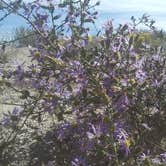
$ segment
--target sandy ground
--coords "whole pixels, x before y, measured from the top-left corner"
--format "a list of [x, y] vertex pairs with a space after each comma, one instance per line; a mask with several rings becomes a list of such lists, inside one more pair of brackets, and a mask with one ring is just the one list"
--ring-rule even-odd
[[[0, 63], [0, 70], [6, 69], [4, 70], [13, 69], [17, 66], [16, 65], [24, 63], [25, 65], [25, 66], [31, 63], [29, 55], [30, 55], [29, 48], [27, 47], [18, 48], [12, 47], [11, 46], [6, 48], [5, 52], [1, 52], [0, 57], [2, 59], [4, 58], [6, 62], [7, 63]], [[4, 89], [0, 87], [0, 114], [1, 116], [4, 112], [9, 111], [13, 109], [14, 105], [2, 104], [3, 103], [13, 103], [17, 102], [18, 98], [17, 94], [12, 93], [11, 90], [7, 89]]]

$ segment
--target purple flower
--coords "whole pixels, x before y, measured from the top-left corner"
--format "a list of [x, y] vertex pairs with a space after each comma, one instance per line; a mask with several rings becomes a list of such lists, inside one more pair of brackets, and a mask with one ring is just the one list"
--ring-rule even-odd
[[111, 79], [109, 78], [105, 78], [104, 81], [103, 85], [105, 88], [109, 88], [111, 85]]
[[23, 69], [23, 64], [21, 65], [19, 65], [16, 70], [15, 73], [15, 78], [18, 82], [23, 80], [25, 75], [24, 68]]
[[47, 24], [45, 23], [47, 23], [48, 15], [49, 14], [44, 14], [36, 13], [36, 18], [34, 22], [34, 23], [39, 30], [42, 31], [44, 30]]
[[126, 78], [122, 79], [121, 82], [122, 86], [126, 87], [128, 84], [128, 79]]
[[5, 126], [6, 127], [10, 126], [13, 122], [17, 122], [20, 115], [22, 111], [20, 108], [16, 107], [15, 107], [12, 112], [8, 112], [8, 114], [6, 113], [4, 113], [4, 116], [1, 122], [1, 124]]
[[157, 87], [161, 86], [160, 85], [160, 82], [156, 79], [152, 82], [152, 86]]
[[1, 67], [0, 69], [0, 76], [2, 76], [3, 75], [3, 71]]
[[112, 35], [113, 31], [113, 22], [112, 24], [113, 20], [109, 20], [104, 26], [106, 36], [108, 37]]
[[148, 157], [145, 153], [141, 153], [140, 157], [140, 161], [142, 161], [146, 160], [147, 156]]
[[97, 136], [97, 138], [101, 136], [101, 135], [105, 135], [109, 132], [109, 128], [108, 124], [107, 124], [102, 121], [100, 122], [99, 123], [95, 125], [91, 124], [90, 126], [92, 127], [90, 127], [91, 131], [88, 131], [87, 134], [88, 138], [91, 139], [96, 138]]
[[71, 133], [72, 128], [71, 124], [67, 122], [65, 123], [60, 125], [57, 131], [57, 136], [60, 141], [61, 141], [70, 135], [72, 132]]
[[12, 122], [10, 117], [8, 116], [6, 116], [2, 119], [1, 124], [6, 127], [10, 125]]
[[166, 152], [163, 153], [159, 155], [161, 156], [161, 157], [164, 163], [166, 164]]
[[80, 156], [79, 156], [75, 158], [74, 159], [72, 162], [72, 166], [88, 166], [88, 165], [85, 160], [85, 159]]
[[49, 161], [47, 166], [55, 166], [55, 165], [54, 161]]
[[15, 116], [19, 116], [22, 110], [20, 108], [16, 107], [15, 107], [12, 112], [12, 115]]
[[94, 145], [94, 141], [92, 141], [87, 139], [83, 139], [85, 140], [80, 140], [79, 143], [79, 147], [81, 151], [82, 152], [86, 152], [90, 151], [93, 147]]
[[147, 77], [147, 74], [143, 71], [140, 69], [138, 71], [137, 69], [136, 76], [136, 77], [141, 84], [144, 83]]
[[125, 95], [121, 95], [117, 100], [118, 101], [116, 101], [114, 106], [115, 110], [120, 111], [126, 111], [128, 109], [130, 102], [128, 98], [129, 97]]
[[55, 96], [50, 96], [52, 95], [49, 96], [45, 98], [44, 98], [42, 103], [44, 111], [46, 112], [53, 113], [58, 104], [58, 98]]
[[161, 160], [160, 159], [156, 157], [157, 158], [153, 158], [152, 161], [152, 163], [156, 165], [157, 163], [157, 165], [161, 165]]
[[116, 124], [115, 125], [116, 129], [114, 133], [116, 139], [119, 143], [121, 147], [122, 150], [124, 151], [126, 156], [128, 156], [130, 152], [130, 148], [129, 150], [130, 145], [130, 141], [128, 133], [120, 126], [122, 125]]

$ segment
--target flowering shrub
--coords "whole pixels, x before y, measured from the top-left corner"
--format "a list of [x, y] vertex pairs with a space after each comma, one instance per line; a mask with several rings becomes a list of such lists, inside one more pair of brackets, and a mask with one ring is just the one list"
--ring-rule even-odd
[[[11, 70], [3, 71], [1, 78], [1, 86], [5, 86], [16, 92], [20, 97], [21, 104], [5, 115], [1, 122], [0, 164], [5, 165], [30, 165], [34, 166], [41, 165], [85, 166], [134, 165], [165, 165], [165, 148], [163, 143], [165, 135], [166, 81], [166, 58], [165, 53], [151, 54], [147, 46], [143, 43], [138, 44], [139, 38], [139, 33], [136, 28], [137, 25], [142, 23], [155, 31], [152, 21], [145, 14], [139, 21], [132, 17], [133, 23], [121, 25], [115, 30], [112, 21], [107, 22], [103, 31], [91, 41], [89, 23], [94, 24], [97, 13], [94, 7], [100, 3], [91, 4], [89, 0], [68, 0], [58, 3], [52, 0], [44, 4], [39, 1], [26, 4], [17, 1], [11, 4], [4, 3], [9, 9], [25, 19], [34, 29], [38, 35], [36, 43], [36, 47], [31, 49], [31, 55], [32, 63], [26, 69], [23, 64], [18, 66], [15, 71]], [[17, 10], [13, 7], [16, 3], [18, 6]]]

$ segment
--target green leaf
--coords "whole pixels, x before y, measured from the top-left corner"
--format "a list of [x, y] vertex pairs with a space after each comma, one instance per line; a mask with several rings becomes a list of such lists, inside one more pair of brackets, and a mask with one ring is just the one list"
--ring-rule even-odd
[[59, 4], [58, 7], [63, 8], [67, 6], [67, 4], [65, 3], [61, 3], [63, 4]]
[[63, 66], [66, 64], [61, 60], [57, 58], [49, 56], [45, 57], [49, 60], [52, 60], [50, 61], [58, 65]]
[[84, 22], [90, 22], [94, 23], [94, 20], [90, 18], [89, 19], [85, 19]]
[[56, 20], [60, 18], [61, 16], [62, 15], [57, 15], [52, 18], [55, 20]]
[[129, 40], [129, 49], [132, 45], [134, 40], [134, 37], [132, 35]]

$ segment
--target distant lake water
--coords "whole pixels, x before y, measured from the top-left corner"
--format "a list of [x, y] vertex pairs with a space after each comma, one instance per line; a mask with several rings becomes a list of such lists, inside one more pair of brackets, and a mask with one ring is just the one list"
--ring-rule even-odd
[[[102, 29], [102, 27], [108, 20], [113, 19], [114, 24], [116, 25], [130, 22], [131, 15], [132, 16], [136, 17], [134, 18], [139, 18], [145, 13], [141, 12], [120, 12], [105, 12], [101, 11], [100, 13], [99, 11], [99, 15], [96, 21], [96, 30], [93, 26], [92, 28], [94, 28], [93, 33], [94, 34], [98, 32], [96, 31]], [[25, 20], [19, 17], [14, 15], [9, 15], [4, 21], [0, 22], [0, 39], [7, 40], [12, 36], [14, 31], [17, 27], [24, 26], [28, 26]], [[166, 29], [166, 15], [165, 13], [161, 13], [157, 12], [159, 13], [148, 13], [151, 17], [153, 19], [156, 21], [156, 26], [159, 28]], [[0, 13], [1, 16], [3, 14], [1, 13]]]

